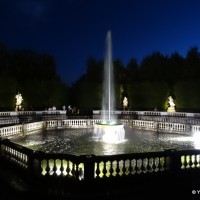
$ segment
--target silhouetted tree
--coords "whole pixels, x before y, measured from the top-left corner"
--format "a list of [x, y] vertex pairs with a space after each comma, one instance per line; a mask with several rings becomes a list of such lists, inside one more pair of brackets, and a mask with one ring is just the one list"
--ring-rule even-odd
[[200, 84], [200, 80], [187, 80], [183, 81], [178, 81], [174, 87], [174, 91], [176, 95], [176, 105], [179, 111], [189, 111], [191, 112], [200, 110], [200, 95], [199, 90]]
[[25, 109], [32, 107], [36, 109], [44, 109], [48, 106], [60, 106], [66, 103], [69, 89], [67, 85], [62, 82], [56, 73], [56, 67], [54, 59], [51, 55], [45, 54], [39, 54], [33, 51], [27, 50], [13, 50], [9, 51], [2, 45], [0, 45], [0, 81], [2, 84], [0, 87], [0, 93], [1, 97], [0, 104], [1, 109], [5, 109], [12, 110], [14, 106], [13, 100], [16, 93], [18, 92], [22, 93]]
[[167, 97], [169, 93], [169, 88], [167, 83], [163, 81], [141, 81], [139, 82], [134, 82], [134, 84], [129, 85], [128, 94], [129, 92], [129, 103], [132, 109], [154, 109], [154, 107], [156, 107], [160, 110], [164, 110], [164, 105]]
[[131, 59], [131, 60], [128, 64], [126, 70], [127, 77], [126, 82], [131, 84], [132, 83], [136, 81], [140, 80], [140, 76], [138, 63], [137, 63], [136, 59]]
[[185, 60], [179, 53], [176, 52], [172, 54], [171, 55], [169, 58], [168, 75], [168, 76], [167, 80], [171, 88], [172, 86], [173, 88], [173, 86], [177, 81], [185, 79], [184, 78], [184, 72], [183, 74], [186, 65]]
[[198, 48], [196, 47], [191, 47], [189, 51], [187, 52], [186, 59], [186, 66], [184, 71], [184, 75], [185, 79], [187, 79], [188, 81], [188, 79], [192, 80], [196, 79], [200, 79], [199, 75], [200, 73], [200, 53], [198, 52]]
[[165, 55], [164, 57], [160, 52], [154, 52], [153, 54], [144, 58], [141, 63], [140, 67], [141, 79], [143, 80], [156, 81], [161, 80], [165, 80], [165, 82], [168, 78], [168, 68], [169, 66], [168, 59]]

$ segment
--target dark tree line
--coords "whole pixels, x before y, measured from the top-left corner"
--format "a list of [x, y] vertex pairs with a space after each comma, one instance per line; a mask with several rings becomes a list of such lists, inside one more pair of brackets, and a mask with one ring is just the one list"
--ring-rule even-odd
[[25, 50], [8, 50], [5, 45], [0, 44], [0, 110], [13, 110], [15, 107], [15, 96], [19, 91], [23, 97], [23, 108], [27, 110], [31, 110], [32, 109], [37, 110], [44, 109], [55, 106], [60, 109], [68, 100], [68, 93], [69, 89], [67, 85], [63, 83], [56, 73], [56, 68], [54, 60], [52, 56], [47, 54], [39, 54], [33, 51]]
[[[125, 96], [128, 97], [129, 105], [129, 109], [139, 110], [137, 109], [150, 110], [156, 108], [160, 110], [166, 110], [168, 106], [168, 96], [170, 95], [174, 98], [177, 110], [182, 111], [196, 111], [200, 110], [200, 95], [199, 91], [200, 83], [200, 54], [197, 47], [191, 47], [188, 51], [185, 57], [181, 56], [177, 51], [168, 56], [163, 55], [159, 52], [153, 52], [151, 55], [145, 56], [139, 65], [135, 58], [130, 61], [126, 67], [119, 59], [114, 60], [114, 71], [116, 102], [116, 109], [122, 109], [122, 101]], [[89, 58], [87, 65], [87, 71], [85, 75], [81, 76], [79, 80], [72, 87], [74, 102], [78, 105], [85, 109], [90, 109], [101, 108], [101, 102], [103, 74], [103, 61], [98, 61], [93, 58]]]
[[[90, 57], [86, 63], [87, 67], [86, 73], [81, 76], [79, 80], [70, 87], [62, 81], [57, 74], [54, 59], [50, 54], [40, 54], [34, 51], [26, 50], [8, 50], [5, 45], [1, 44], [0, 47], [0, 110], [13, 110], [15, 106], [15, 96], [19, 91], [23, 97], [23, 107], [27, 110], [33, 109], [38, 110], [55, 106], [59, 109], [62, 109], [62, 106], [67, 104], [75, 106], [81, 110], [85, 110], [100, 109], [101, 107], [103, 84], [103, 72], [104, 60], [100, 61]], [[123, 97], [128, 97], [129, 108], [136, 110], [151, 110], [156, 107], [159, 110], [166, 110], [168, 105], [168, 96], [170, 95], [174, 98], [177, 110], [182, 111], [200, 111], [200, 95], [199, 91], [200, 81], [200, 53], [197, 47], [191, 47], [188, 51], [185, 57], [181, 56], [177, 51], [168, 56], [163, 55], [159, 52], [155, 52], [143, 58], [140, 64], [136, 59], [132, 58], [126, 67], [119, 58], [113, 61], [114, 69], [115, 94], [116, 102], [116, 109], [122, 109]]]

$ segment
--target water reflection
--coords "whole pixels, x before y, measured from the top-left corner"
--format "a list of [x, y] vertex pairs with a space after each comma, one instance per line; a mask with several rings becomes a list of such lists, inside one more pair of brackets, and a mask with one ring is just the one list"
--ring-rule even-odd
[[98, 141], [94, 141], [93, 134], [93, 129], [75, 129], [55, 130], [40, 132], [36, 134], [28, 135], [21, 138], [13, 139], [11, 140], [15, 142], [28, 147], [35, 150], [40, 150], [45, 152], [64, 153], [72, 154], [77, 155], [92, 154], [99, 155], [109, 155], [129, 153], [139, 152], [160, 151], [166, 149], [200, 149], [200, 134], [197, 135], [198, 137], [191, 136], [187, 135], [179, 135], [175, 133], [165, 133], [143, 130], [134, 129], [126, 127], [125, 129], [126, 133], [126, 141], [122, 143], [116, 144], [110, 144]]
[[169, 137], [168, 141], [169, 140], [170, 140], [174, 142], [177, 141], [181, 143], [184, 143], [186, 146], [189, 142], [189, 144], [191, 143], [193, 147], [193, 149], [200, 149], [200, 133], [198, 132], [194, 133], [190, 135], [187, 135], [183, 137], [184, 136], [177, 136], [177, 135], [173, 137]]

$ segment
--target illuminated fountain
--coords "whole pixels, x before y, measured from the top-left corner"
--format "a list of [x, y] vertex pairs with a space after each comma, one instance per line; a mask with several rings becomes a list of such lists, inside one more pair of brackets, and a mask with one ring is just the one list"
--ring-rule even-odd
[[111, 32], [109, 31], [107, 32], [106, 41], [106, 52], [104, 64], [104, 71], [103, 88], [102, 109], [101, 120], [103, 121], [100, 123], [96, 123], [94, 129], [94, 136], [97, 140], [102, 141], [109, 143], [119, 143], [125, 141], [125, 134], [124, 125], [120, 123], [118, 123], [113, 112], [114, 112], [115, 102], [114, 86], [113, 73], [112, 53], [112, 49]]

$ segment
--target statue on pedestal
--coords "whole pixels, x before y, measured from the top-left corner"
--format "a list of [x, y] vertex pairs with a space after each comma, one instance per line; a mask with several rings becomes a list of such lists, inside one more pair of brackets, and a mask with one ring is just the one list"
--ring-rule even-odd
[[167, 112], [175, 112], [175, 104], [173, 99], [172, 96], [170, 96], [168, 97], [169, 101], [168, 104], [169, 102], [169, 106]]
[[21, 106], [23, 99], [21, 93], [17, 92], [19, 93], [15, 96], [16, 100], [16, 106], [15, 111], [18, 111], [22, 109], [22, 104]]
[[127, 97], [124, 97], [123, 102], [123, 107], [124, 109], [128, 107], [128, 101]]

